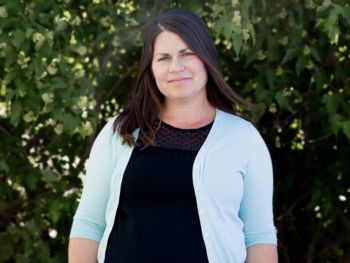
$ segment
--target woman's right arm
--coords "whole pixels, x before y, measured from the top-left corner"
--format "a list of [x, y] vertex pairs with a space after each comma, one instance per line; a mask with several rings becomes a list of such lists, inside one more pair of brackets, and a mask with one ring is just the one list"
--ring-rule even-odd
[[99, 243], [96, 241], [83, 238], [71, 238], [69, 242], [68, 257], [68, 262], [71, 263], [97, 263], [97, 254]]
[[97, 256], [98, 248], [106, 227], [106, 208], [109, 197], [111, 178], [114, 168], [114, 152], [112, 149], [112, 140], [114, 139], [112, 129], [114, 118], [107, 123], [96, 138], [91, 150], [87, 165], [86, 174], [84, 177], [84, 186], [80, 202], [77, 210], [75, 214], [71, 230], [68, 252], [69, 263], [83, 263], [97, 262]]

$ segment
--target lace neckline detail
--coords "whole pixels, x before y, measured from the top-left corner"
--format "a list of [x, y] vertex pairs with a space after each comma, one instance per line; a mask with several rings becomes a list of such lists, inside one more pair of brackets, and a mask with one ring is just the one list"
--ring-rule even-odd
[[[189, 132], [198, 132], [196, 131], [207, 129], [207, 128], [212, 126], [214, 121], [211, 122], [205, 125], [198, 128], [181, 128], [175, 127], [163, 121], [161, 123], [161, 127], [162, 125], [165, 126], [167, 128], [178, 131]], [[158, 119], [157, 126], [159, 122], [159, 120]]]
[[213, 120], [212, 122], [201, 127], [192, 129], [188, 129], [178, 128], [164, 122], [161, 123], [155, 135], [155, 139], [156, 147], [175, 149], [187, 150], [198, 151], [206, 139], [214, 122]]

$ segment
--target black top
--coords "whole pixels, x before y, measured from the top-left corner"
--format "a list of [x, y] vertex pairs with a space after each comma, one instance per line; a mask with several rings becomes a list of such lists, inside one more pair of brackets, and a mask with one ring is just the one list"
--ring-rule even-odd
[[200, 148], [204, 142], [210, 130], [212, 123], [197, 129], [179, 129], [162, 122], [156, 134], [155, 140], [156, 145], [142, 149], [141, 145], [135, 146], [125, 171], [121, 187], [120, 199], [114, 225], [108, 241], [105, 260], [108, 263], [138, 263], [142, 262], [163, 263], [201, 263], [208, 262], [205, 246], [201, 230], [192, 179], [192, 168], [194, 160]]

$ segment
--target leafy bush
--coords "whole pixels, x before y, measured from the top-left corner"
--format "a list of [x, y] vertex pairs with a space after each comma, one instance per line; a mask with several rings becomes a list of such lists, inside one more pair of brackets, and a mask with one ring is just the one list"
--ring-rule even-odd
[[136, 74], [141, 46], [141, 28], [144, 23], [166, 7], [179, 5], [191, 9], [203, 17], [209, 26], [220, 54], [225, 79], [237, 92], [258, 105], [257, 110], [248, 113], [262, 132], [272, 154], [275, 174], [275, 213], [279, 239], [280, 262], [350, 262], [350, 241], [346, 233], [350, 232], [349, 207], [350, 181], [349, 148], [350, 132], [350, 9], [348, 0], [264, 1], [240, 0], [207, 2], [197, 1], [114, 1], [92, 0], [73, 1], [69, 0], [7, 1], [1, 0], [0, 5], [0, 139], [0, 262], [65, 262], [69, 231], [81, 190], [85, 162], [95, 136], [107, 119], [122, 109]]

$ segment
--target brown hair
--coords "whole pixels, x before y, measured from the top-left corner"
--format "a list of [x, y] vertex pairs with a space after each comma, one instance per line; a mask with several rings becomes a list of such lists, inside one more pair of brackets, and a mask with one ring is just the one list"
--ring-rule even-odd
[[154, 19], [145, 27], [144, 34], [144, 40], [139, 71], [129, 104], [117, 117], [113, 125], [114, 132], [118, 131], [123, 138], [123, 142], [129, 145], [136, 145], [132, 133], [136, 128], [140, 128], [139, 135], [139, 140], [146, 147], [154, 144], [155, 133], [157, 129], [155, 125], [161, 109], [161, 106], [164, 101], [164, 96], [159, 90], [153, 77], [151, 68], [155, 39], [162, 31], [169, 31], [178, 34], [192, 51], [201, 59], [205, 66], [208, 74], [208, 80], [206, 86], [207, 97], [210, 104], [224, 111], [234, 114], [238, 105], [246, 109], [250, 104], [237, 94], [233, 90], [224, 80], [220, 68], [218, 54], [208, 28], [203, 20], [190, 11], [182, 8], [171, 8], [162, 13]]

